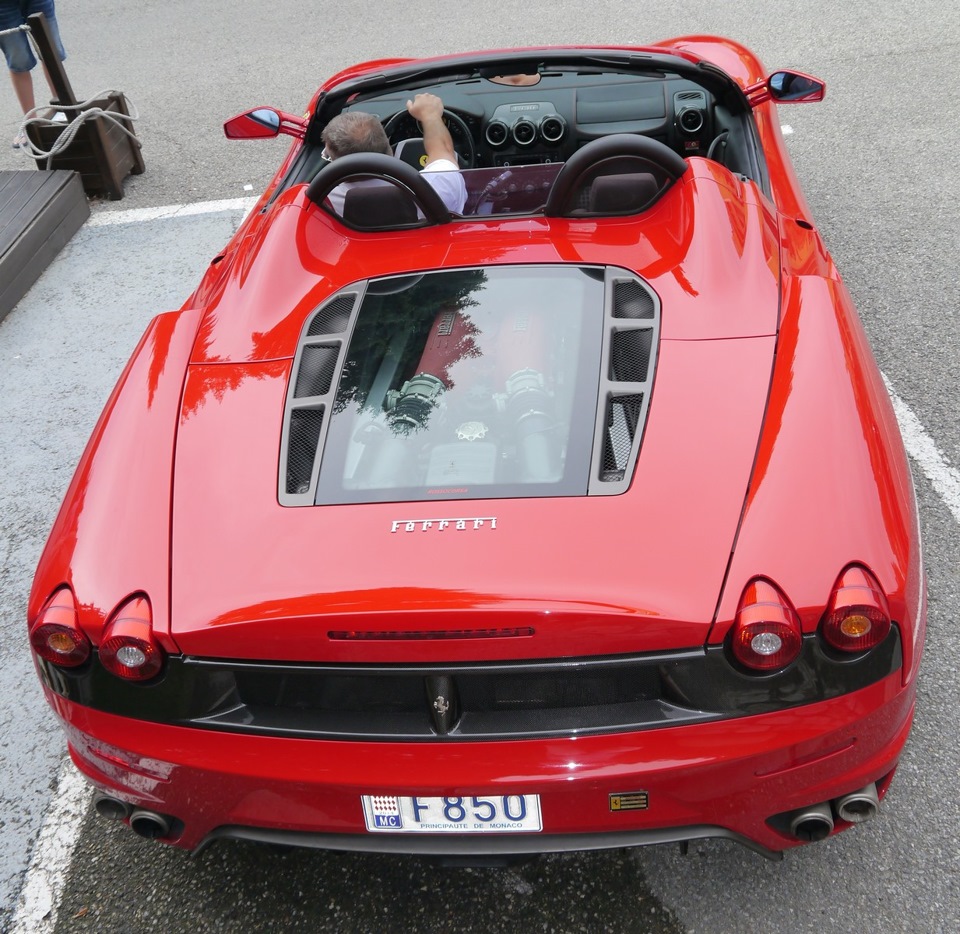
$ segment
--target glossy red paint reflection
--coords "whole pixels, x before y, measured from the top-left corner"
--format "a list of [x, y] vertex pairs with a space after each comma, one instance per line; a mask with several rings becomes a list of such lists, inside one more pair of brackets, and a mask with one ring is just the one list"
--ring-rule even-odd
[[[315, 155], [325, 107], [405, 67], [401, 58], [354, 66], [324, 84], [302, 119], [264, 107], [228, 122], [237, 136], [283, 133], [295, 137], [273, 181], [181, 309], [153, 321], [119, 381], [81, 461], [39, 564], [28, 611], [33, 637], [77, 667], [56, 673], [39, 661], [47, 699], [63, 722], [75, 763], [102, 792], [176, 818], [177, 845], [193, 848], [226, 825], [317, 833], [330, 846], [366, 834], [359, 796], [539, 794], [547, 849], [562, 835], [721, 830], [774, 852], [797, 844], [775, 817], [874, 784], [884, 795], [910, 729], [925, 620], [924, 583], [912, 479], [884, 385], [855, 312], [796, 181], [760, 60], [733, 41], [690, 35], [631, 53], [633, 61], [671, 53], [703, 72], [728, 71], [725, 101], [743, 107], [745, 139], [755, 133], [766, 165], [751, 180], [702, 148], [654, 207], [633, 217], [474, 215], [431, 227], [357, 234], [306, 197], [308, 178], [287, 184]], [[652, 289], [661, 311], [649, 411], [631, 484], [619, 494], [460, 500], [425, 497], [417, 502], [280, 506], [277, 495], [290, 378], [306, 323], [326, 298], [379, 277], [540, 263], [615, 268]], [[248, 674], [264, 659], [282, 668], [423, 669], [425, 683], [460, 666], [493, 671], [500, 662], [606, 663], [651, 654], [650, 681], [627, 700], [665, 711], [657, 727], [572, 728], [563, 735], [508, 733], [485, 742], [435, 731], [414, 742], [373, 731], [334, 741], [307, 717], [264, 729], [270, 714], [211, 727], [206, 710], [235, 702], [217, 680], [193, 727], [181, 726], [180, 713], [136, 707], [120, 717], [88, 699], [106, 678], [112, 698], [145, 697], [177, 666], [192, 673], [208, 659]], [[532, 314], [526, 344], [491, 367], [499, 383], [531, 360], [545, 368], [551, 308]], [[668, 659], [680, 653], [692, 665], [704, 660], [730, 697], [693, 707]], [[840, 687], [812, 702], [786, 697], [821, 662]], [[894, 646], [893, 625], [903, 652], [850, 688], [846, 671]], [[646, 810], [614, 812], [609, 796], [635, 790], [650, 795]], [[410, 360], [449, 378], [442, 346], [432, 345]], [[436, 65], [457, 73], [464, 56], [418, 62], [417, 74]], [[619, 48], [593, 49], [585, 75]], [[597, 335], [616, 312], [596, 302]], [[440, 695], [422, 715], [426, 723], [450, 699]]]

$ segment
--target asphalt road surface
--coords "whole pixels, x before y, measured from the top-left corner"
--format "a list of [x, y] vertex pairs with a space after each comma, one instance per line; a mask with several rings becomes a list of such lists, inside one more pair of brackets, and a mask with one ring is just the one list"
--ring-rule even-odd
[[[958, 243], [960, 239], [960, 79], [955, 65], [960, 29], [955, 4], [930, 0], [888, 5], [815, 1], [784, 6], [758, 2], [709, 3], [529, 2], [514, 9], [467, 0], [445, 7], [424, 3], [307, 5], [290, 0], [146, 4], [123, 0], [62, 0], [57, 4], [73, 87], [82, 99], [105, 89], [123, 89], [137, 108], [147, 172], [127, 181], [123, 200], [94, 204], [94, 216], [0, 329], [0, 930], [76, 932], [335, 931], [446, 931], [829, 932], [952, 932], [960, 929], [960, 856], [958, 852], [960, 752], [955, 729], [960, 664], [954, 632], [960, 600], [960, 428]], [[828, 81], [824, 104], [781, 109], [792, 155], [816, 221], [861, 311], [881, 368], [903, 404], [920, 505], [929, 583], [929, 627], [915, 726], [904, 760], [877, 820], [773, 864], [723, 841], [693, 845], [685, 857], [674, 847], [552, 857], [503, 870], [440, 869], [418, 859], [274, 851], [241, 844], [219, 844], [196, 860], [88, 816], [60, 851], [37, 846], [45, 816], [55, 812], [63, 744], [26, 657], [23, 618], [33, 568], [77, 458], [116, 377], [151, 315], [180, 305], [214, 252], [227, 240], [243, 212], [129, 214], [132, 210], [248, 197], [263, 188], [285, 151], [283, 141], [226, 142], [219, 127], [227, 116], [261, 103], [300, 113], [322, 79], [355, 61], [500, 46], [551, 43], [644, 43], [693, 32], [729, 35], [756, 50], [770, 68], [795, 67]], [[13, 914], [22, 889], [40, 871], [63, 881], [49, 913]], [[11, 91], [0, 92], [0, 133], [12, 139], [19, 120]], [[30, 167], [3, 142], [0, 169]], [[51, 852], [44, 865], [29, 867], [31, 854]]]

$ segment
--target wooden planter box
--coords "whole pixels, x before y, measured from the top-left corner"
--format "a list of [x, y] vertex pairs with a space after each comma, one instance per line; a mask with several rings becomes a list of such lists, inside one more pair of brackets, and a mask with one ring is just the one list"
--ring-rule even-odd
[[[85, 192], [89, 195], [104, 195], [115, 200], [123, 197], [122, 181], [129, 174], [141, 174], [145, 169], [138, 143], [109, 119], [94, 117], [82, 121], [75, 137], [63, 151], [53, 157], [49, 166], [46, 158], [37, 160], [37, 168], [74, 170], [79, 174]], [[48, 152], [71, 123], [46, 126], [28, 123], [27, 131], [32, 143]], [[108, 112], [125, 115], [129, 112], [124, 94], [118, 93], [109, 97], [91, 101], [90, 108], [98, 107]]]
[[[122, 180], [129, 174], [141, 174], [145, 169], [138, 141], [110, 120], [99, 116], [83, 119], [76, 135], [65, 149], [50, 160], [46, 158], [36, 161], [39, 169], [75, 170], [80, 177], [83, 189], [88, 195], [105, 195], [113, 200], [123, 198]], [[41, 13], [30, 15], [27, 21], [40, 58], [43, 62], [61, 105], [75, 106], [78, 102], [54, 45], [46, 17]], [[78, 119], [77, 115], [97, 107], [110, 113], [129, 115], [126, 99], [122, 92], [115, 92], [107, 97], [88, 103], [86, 111], [65, 111], [69, 123], [46, 126], [28, 123], [27, 132], [31, 142], [48, 153], [56, 141]], [[123, 125], [132, 131], [131, 121], [123, 121]]]

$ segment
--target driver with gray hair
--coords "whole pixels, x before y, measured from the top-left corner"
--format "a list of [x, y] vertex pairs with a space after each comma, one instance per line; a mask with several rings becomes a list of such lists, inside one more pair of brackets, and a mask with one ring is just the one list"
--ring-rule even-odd
[[[444, 204], [452, 212], [461, 214], [467, 197], [466, 186], [459, 169], [451, 135], [443, 121], [443, 102], [438, 96], [428, 93], [420, 93], [406, 103], [407, 111], [421, 124], [426, 161], [421, 171], [425, 181], [437, 192]], [[393, 151], [380, 121], [374, 114], [350, 110], [331, 119], [322, 133], [326, 156], [332, 161], [341, 156], [357, 153], [372, 152], [392, 155]], [[335, 211], [342, 216], [345, 193], [353, 187], [383, 184], [373, 178], [341, 183], [329, 193], [328, 200]]]

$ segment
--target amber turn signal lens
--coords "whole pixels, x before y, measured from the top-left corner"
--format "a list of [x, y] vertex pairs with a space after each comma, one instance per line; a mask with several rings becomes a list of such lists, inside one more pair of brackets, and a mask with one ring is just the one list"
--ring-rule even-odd
[[165, 654], [152, 634], [152, 615], [149, 602], [145, 597], [137, 597], [130, 600], [119, 608], [106, 628], [99, 650], [100, 661], [107, 670], [118, 677], [130, 681], [146, 681], [156, 676], [162, 670]]
[[843, 652], [856, 653], [867, 651], [882, 642], [890, 631], [891, 622], [886, 598], [874, 576], [862, 566], [851, 566], [844, 570], [834, 586], [821, 626], [821, 634], [828, 645]]
[[59, 667], [70, 668], [79, 666], [86, 662], [91, 653], [91, 645], [85, 633], [80, 629], [74, 596], [69, 588], [61, 588], [51, 598], [44, 607], [30, 632], [31, 647], [41, 658]]
[[743, 593], [733, 627], [730, 646], [734, 658], [743, 666], [754, 671], [765, 672], [784, 668], [796, 659], [802, 646], [802, 631], [797, 613], [785, 596], [773, 583], [758, 577], [749, 583]]

